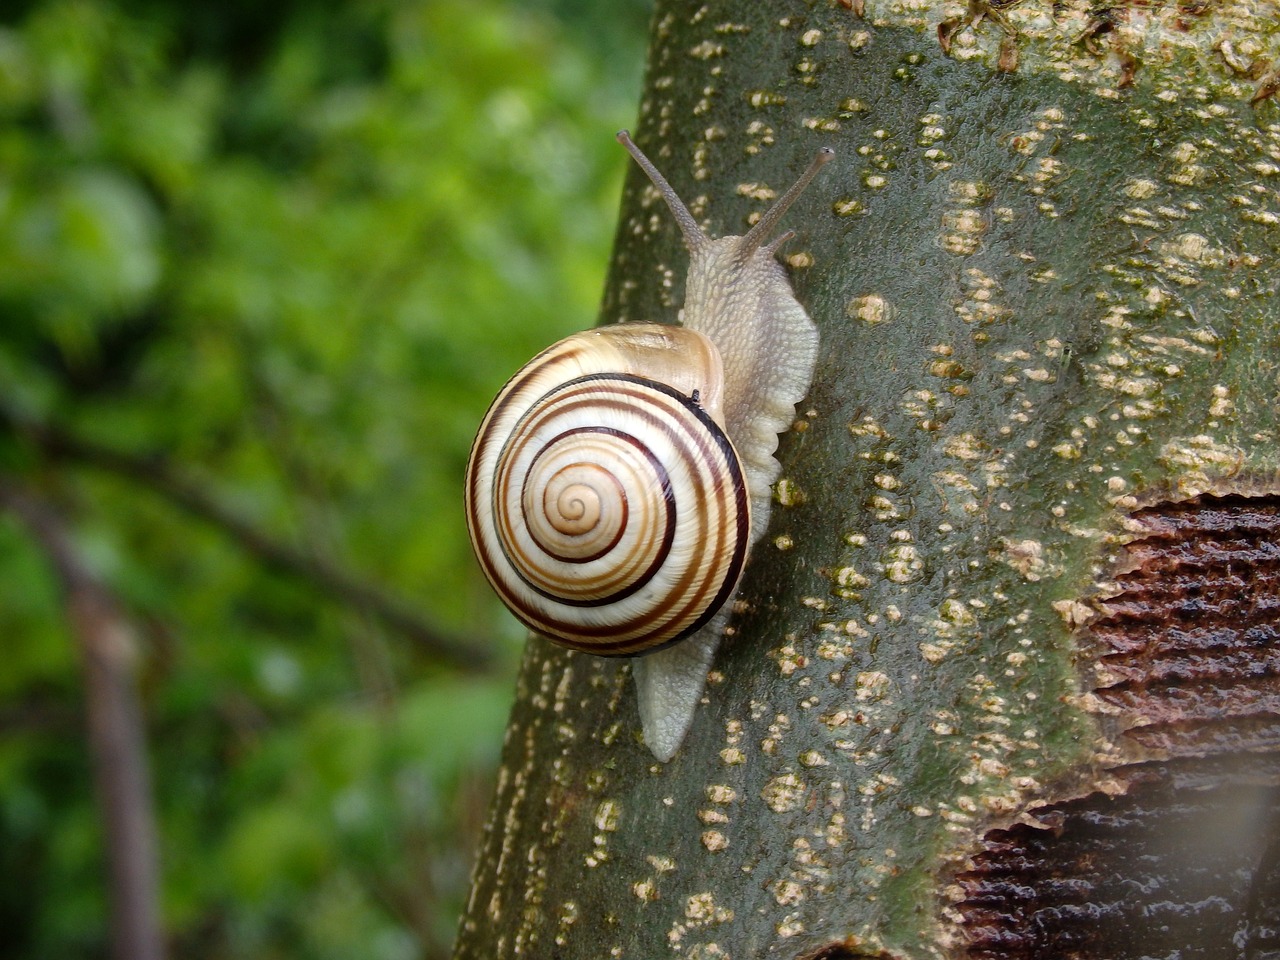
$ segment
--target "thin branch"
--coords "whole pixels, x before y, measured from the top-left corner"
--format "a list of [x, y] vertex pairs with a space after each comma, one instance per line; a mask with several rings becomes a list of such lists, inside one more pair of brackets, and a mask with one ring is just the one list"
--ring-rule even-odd
[[[341, 552], [336, 546], [340, 539], [331, 502], [324, 494], [325, 483], [302, 450], [293, 420], [281, 408], [278, 395], [267, 383], [260, 368], [251, 364], [247, 369], [254, 410], [262, 432], [270, 440], [268, 448], [291, 489], [303, 491], [306, 495], [296, 501], [300, 517], [298, 546], [312, 555], [332, 561]], [[354, 609], [344, 631], [360, 686], [371, 702], [385, 712], [391, 708], [397, 696], [397, 683], [384, 631], [376, 629], [368, 610]]]
[[7, 424], [51, 459], [80, 463], [130, 480], [223, 531], [245, 550], [269, 566], [301, 578], [376, 617], [438, 658], [468, 670], [482, 671], [492, 663], [492, 649], [476, 640], [451, 636], [425, 622], [420, 614], [376, 585], [357, 576], [337, 564], [270, 536], [174, 468], [166, 459], [125, 452], [79, 436], [21, 413], [0, 399], [0, 425]]
[[109, 864], [112, 952], [116, 960], [163, 960], [165, 953], [159, 919], [157, 845], [148, 771], [143, 721], [135, 681], [136, 652], [133, 632], [108, 589], [92, 574], [75, 547], [61, 517], [46, 503], [0, 474], [0, 507], [7, 508], [24, 523], [53, 565], [64, 592], [68, 619], [83, 661], [89, 742]]

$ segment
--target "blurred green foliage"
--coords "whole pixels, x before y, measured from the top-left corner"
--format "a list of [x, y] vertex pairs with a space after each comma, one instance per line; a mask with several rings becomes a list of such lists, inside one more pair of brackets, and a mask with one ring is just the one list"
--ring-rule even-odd
[[[143, 690], [161, 842], [164, 918], [174, 957], [403, 958], [446, 956], [499, 749], [521, 634], [477, 578], [459, 511], [461, 473], [471, 436], [490, 397], [518, 365], [551, 340], [594, 321], [625, 159], [610, 135], [634, 116], [648, 12], [646, 0], [446, 0], [291, 3], [50, 0], [7, 4], [0, 14], [0, 407], [138, 457], [160, 456], [262, 531], [408, 599], [433, 623], [498, 650], [494, 668], [461, 672], [310, 582], [265, 567], [233, 536], [193, 517], [134, 478], [49, 452], [0, 419], [0, 468], [59, 506], [76, 530], [78, 545], [120, 597], [139, 629]], [[16, 522], [0, 515], [0, 931], [0, 957], [63, 958], [105, 955], [103, 839], [93, 800], [78, 657], [46, 559]]]

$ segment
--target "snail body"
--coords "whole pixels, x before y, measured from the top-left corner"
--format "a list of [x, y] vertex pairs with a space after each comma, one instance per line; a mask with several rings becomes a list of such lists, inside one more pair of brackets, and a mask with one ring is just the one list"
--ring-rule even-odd
[[742, 237], [708, 238], [667, 182], [623, 131], [618, 136], [670, 206], [691, 256], [680, 326], [628, 322], [573, 335], [542, 352], [513, 377], [496, 398], [480, 428], [468, 464], [465, 491], [469, 533], [484, 572], [508, 607], [529, 629], [574, 649], [605, 656], [633, 656], [645, 741], [659, 760], [670, 760], [691, 724], [751, 546], [768, 526], [772, 485], [782, 470], [773, 454], [812, 378], [819, 337], [774, 255], [791, 233], [766, 241], [786, 210], [834, 153], [823, 149], [793, 187]]

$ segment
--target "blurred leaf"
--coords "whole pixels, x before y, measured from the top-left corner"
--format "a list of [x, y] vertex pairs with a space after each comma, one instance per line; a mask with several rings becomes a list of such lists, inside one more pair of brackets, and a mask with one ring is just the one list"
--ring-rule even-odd
[[[439, 957], [451, 938], [496, 758], [522, 632], [482, 584], [466, 542], [458, 495], [468, 444], [489, 400], [514, 369], [549, 341], [594, 322], [625, 159], [610, 135], [633, 116], [648, 4], [426, 0], [259, 4], [139, 0], [23, 0], [0, 11], [0, 411], [16, 409], [140, 456], [162, 455], [270, 535], [359, 572], [447, 627], [505, 641], [502, 671], [468, 682], [320, 590], [264, 568], [241, 545], [124, 478], [49, 457], [0, 417], [0, 460], [74, 516], [83, 549], [129, 605], [137, 625], [163, 851], [165, 910], [175, 957]], [[0, 888], [1, 956], [101, 955], [105, 940], [101, 842], [84, 751], [79, 669], [43, 557], [0, 519], [0, 624], [7, 654], [0, 706], [0, 867], [32, 882]]]

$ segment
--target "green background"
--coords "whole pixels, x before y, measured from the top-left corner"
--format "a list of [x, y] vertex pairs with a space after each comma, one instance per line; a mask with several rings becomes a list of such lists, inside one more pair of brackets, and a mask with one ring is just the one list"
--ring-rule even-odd
[[[0, 471], [56, 505], [95, 571], [116, 593], [135, 625], [161, 851], [163, 920], [174, 957], [405, 958], [447, 956], [492, 783], [521, 642], [519, 627], [495, 605], [470, 556], [460, 510], [460, 479], [474, 427], [502, 381], [541, 346], [595, 321], [626, 159], [611, 134], [634, 120], [649, 10], [646, 0], [465, 0], [258, 3], [61, 1], [5, 4], [0, 14]], [[97, 957], [107, 955], [104, 844], [92, 789], [80, 664], [58, 587], [43, 553], [13, 517], [0, 516], [0, 957]], [[50, 458], [13, 420], [42, 422], [136, 458], [156, 457], [260, 532], [372, 582], [480, 651], [473, 669], [447, 663], [305, 578], [268, 568], [236, 536], [194, 517], [143, 483], [76, 457]]]

